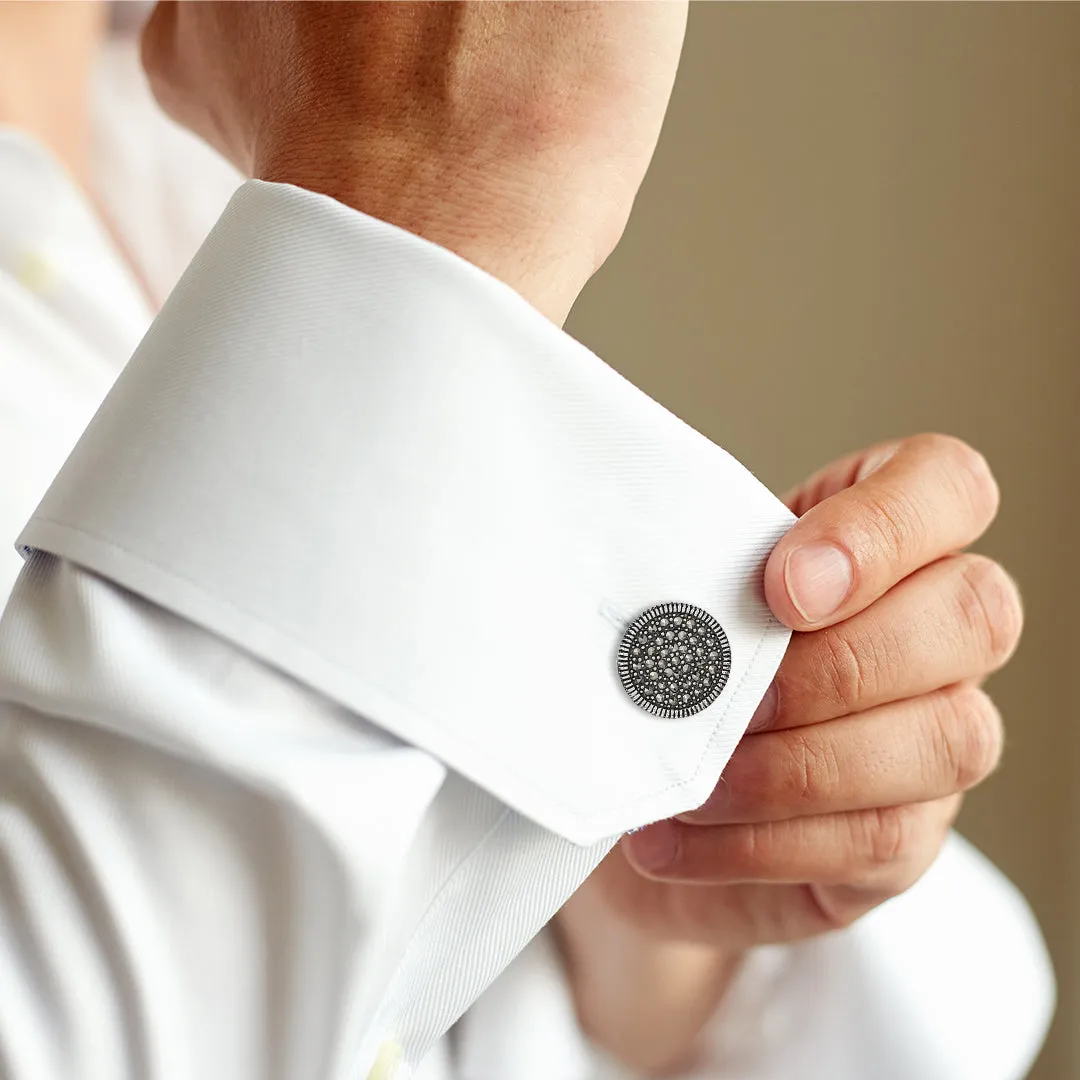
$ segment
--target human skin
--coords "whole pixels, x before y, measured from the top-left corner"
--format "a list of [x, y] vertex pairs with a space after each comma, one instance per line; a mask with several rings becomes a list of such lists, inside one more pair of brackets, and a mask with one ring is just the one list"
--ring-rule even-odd
[[[828, 467], [790, 497], [800, 520], [771, 554], [765, 573], [765, 595], [777, 617], [798, 632], [776, 679], [775, 714], [761, 709], [705, 809], [643, 830], [622, 841], [555, 919], [580, 1019], [595, 1040], [632, 1067], [658, 1075], [693, 1058], [700, 1030], [719, 1004], [741, 955], [759, 943], [794, 940], [837, 929], [910, 886], [934, 860], [965, 791], [994, 769], [1001, 751], [1001, 719], [979, 684], [1013, 652], [1022, 623], [1018, 591], [996, 562], [960, 552], [983, 532], [997, 511], [998, 490], [984, 458], [955, 438], [922, 436], [855, 455]], [[155, 92], [165, 108], [254, 176], [308, 187], [444, 245], [508, 283], [559, 325], [580, 290], [617, 244], [656, 142], [677, 66], [685, 22], [685, 6], [673, 3], [266, 4], [161, 3], [147, 27], [142, 54]]]
[[685, 3], [168, 3], [159, 3], [143, 35], [143, 57], [153, 90], [168, 112], [208, 140], [250, 176], [296, 184], [326, 194], [448, 247], [509, 284], [560, 325], [581, 289], [616, 245], [655, 146], [677, 67], [686, 21]]
[[90, 139], [89, 86], [92, 69], [104, 34], [107, 10], [104, 4], [58, 0], [52, 3], [0, 2], [0, 123], [25, 131], [46, 146], [85, 188], [88, 180]]
[[[980, 683], [1009, 659], [1020, 637], [1022, 613], [1018, 590], [994, 560], [961, 551], [984, 532], [998, 509], [998, 489], [984, 459], [961, 441], [940, 435], [925, 435], [869, 449], [828, 466], [787, 497], [800, 519], [772, 552], [765, 570], [765, 594], [776, 616], [797, 631], [766, 698], [704, 807], [634, 833], [622, 841], [560, 913], [557, 924], [583, 1024], [595, 1039], [633, 1067], [657, 1075], [694, 1062], [701, 1030], [719, 1006], [742, 954], [757, 944], [795, 941], [848, 926], [875, 906], [907, 890], [934, 861], [966, 791], [994, 770], [1002, 753], [1002, 720]], [[819, 557], [824, 543], [850, 556], [850, 574], [835, 557]]]

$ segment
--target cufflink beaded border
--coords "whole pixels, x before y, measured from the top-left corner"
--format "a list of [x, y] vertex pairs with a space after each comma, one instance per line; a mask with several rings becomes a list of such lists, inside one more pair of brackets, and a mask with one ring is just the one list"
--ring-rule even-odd
[[684, 602], [667, 602], [647, 608], [628, 625], [621, 640], [617, 657], [617, 669], [623, 688], [632, 702], [651, 714], [664, 718], [683, 718], [700, 712], [713, 703], [721, 693], [730, 674], [732, 655], [728, 638], [720, 623], [702, 608]]

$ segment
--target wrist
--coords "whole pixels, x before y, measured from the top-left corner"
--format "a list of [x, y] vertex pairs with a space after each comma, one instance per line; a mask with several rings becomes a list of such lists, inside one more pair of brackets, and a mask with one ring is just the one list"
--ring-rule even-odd
[[702, 1053], [702, 1034], [724, 997], [741, 962], [743, 953], [708, 944], [653, 936], [621, 918], [589, 892], [588, 883], [558, 913], [554, 924], [582, 1030], [601, 1048], [624, 1065], [649, 1077], [693, 1069]]
[[290, 139], [286, 149], [263, 152], [253, 164], [252, 173], [261, 179], [293, 184], [319, 193], [413, 233], [450, 250], [511, 286], [551, 321], [561, 326], [582, 288], [603, 259], [588, 236], [578, 234], [561, 219], [557, 207], [546, 201], [535, 173], [505, 164], [497, 171], [386, 141], [376, 146], [370, 138], [358, 146], [338, 137], [307, 139], [308, 147]]

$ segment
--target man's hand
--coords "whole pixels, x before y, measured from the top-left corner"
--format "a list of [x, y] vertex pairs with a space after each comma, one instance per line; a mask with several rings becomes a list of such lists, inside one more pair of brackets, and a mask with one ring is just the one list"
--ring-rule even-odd
[[504, 280], [560, 324], [581, 288], [613, 249], [621, 234], [657, 140], [681, 50], [686, 14], [685, 3], [163, 3], [159, 3], [144, 33], [143, 57], [156, 97], [175, 118], [208, 140], [251, 176], [308, 187], [440, 243]]
[[[1012, 655], [1023, 620], [1017, 588], [998, 563], [960, 550], [983, 534], [998, 509], [998, 489], [983, 458], [957, 439], [923, 435], [845, 458], [819, 473], [787, 499], [800, 519], [772, 552], [765, 571], [765, 593], [773, 612], [797, 632], [772, 687], [709, 800], [695, 811], [655, 824], [624, 839], [560, 913], [559, 922], [582, 1018], [599, 1040], [632, 1063], [649, 1069], [679, 1059], [717, 1004], [740, 953], [759, 943], [791, 941], [846, 926], [868, 910], [911, 886], [932, 863], [958, 810], [962, 794], [993, 771], [1002, 749], [1002, 721], [979, 684]], [[678, 996], [648, 995], [639, 977], [646, 971], [653, 982], [683, 987]]]

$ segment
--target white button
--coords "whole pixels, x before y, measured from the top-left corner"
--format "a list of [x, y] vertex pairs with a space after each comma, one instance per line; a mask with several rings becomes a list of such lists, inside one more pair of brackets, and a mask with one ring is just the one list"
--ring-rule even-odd
[[392, 1040], [386, 1040], [380, 1046], [373, 1065], [367, 1076], [367, 1080], [393, 1080], [402, 1056], [401, 1046]]
[[16, 264], [15, 275], [18, 281], [25, 287], [36, 293], [42, 293], [48, 291], [58, 280], [57, 272], [51, 263], [40, 253], [33, 251], [24, 251], [19, 256]]

